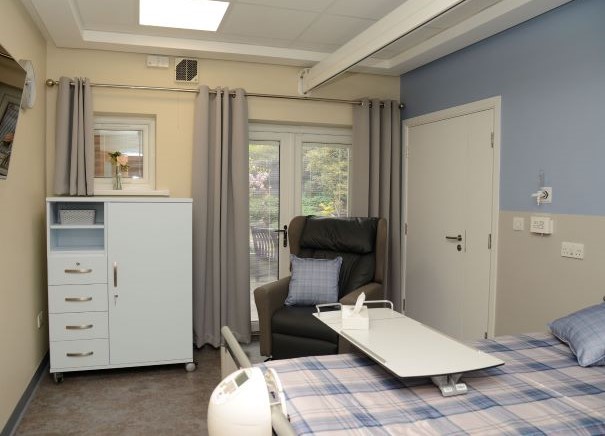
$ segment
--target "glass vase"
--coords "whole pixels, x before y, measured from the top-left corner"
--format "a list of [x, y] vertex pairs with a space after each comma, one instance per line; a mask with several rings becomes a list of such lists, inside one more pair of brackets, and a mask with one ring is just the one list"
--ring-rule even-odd
[[122, 190], [122, 176], [121, 172], [120, 167], [119, 165], [114, 165], [113, 187], [113, 190]]

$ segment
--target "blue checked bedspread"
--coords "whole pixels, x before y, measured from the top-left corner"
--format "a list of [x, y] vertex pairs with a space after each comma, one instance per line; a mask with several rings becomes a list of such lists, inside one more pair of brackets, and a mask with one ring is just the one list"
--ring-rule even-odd
[[511, 434], [538, 435], [546, 434], [605, 435], [605, 367], [581, 368], [568, 348], [548, 333], [527, 335], [500, 337], [494, 340], [481, 340], [472, 345], [505, 361], [505, 365], [499, 367], [466, 374], [462, 379], [469, 386], [467, 395], [443, 398], [438, 389], [426, 379], [404, 380], [397, 378], [369, 359], [360, 355], [348, 354], [302, 358], [268, 362], [263, 365], [277, 371], [284, 387], [291, 424], [297, 433], [303, 435], [311, 434], [396, 435], [406, 434], [431, 435], [437, 434], [458, 435], [470, 434], [493, 435]]

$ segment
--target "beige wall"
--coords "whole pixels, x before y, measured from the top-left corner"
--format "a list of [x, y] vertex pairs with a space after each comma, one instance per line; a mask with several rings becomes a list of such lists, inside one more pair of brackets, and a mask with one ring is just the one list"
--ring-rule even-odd
[[37, 329], [36, 316], [39, 311], [46, 310], [44, 209], [45, 103], [44, 80], [46, 72], [46, 46], [39, 32], [18, 0], [3, 1], [0, 34], [0, 42], [16, 59], [31, 59], [37, 75], [38, 100], [32, 109], [22, 110], [13, 147], [12, 157], [7, 180], [0, 180], [0, 227], [2, 235], [0, 245], [0, 343], [2, 347], [0, 354], [0, 429], [2, 429], [31, 379], [48, 348], [48, 337], [47, 328]]
[[[554, 233], [548, 237], [529, 233], [529, 213], [504, 211], [500, 213], [499, 255], [496, 320], [496, 335], [538, 331], [545, 331], [548, 322], [581, 308], [601, 302], [605, 292], [605, 269], [602, 262], [605, 257], [605, 217], [597, 216], [550, 214], [554, 221]], [[560, 253], [562, 241], [585, 243], [585, 260], [580, 260], [561, 257]], [[512, 221], [514, 216], [525, 217], [525, 231], [512, 231]]]
[[[114, 113], [151, 114], [157, 116], [156, 137], [157, 158], [156, 185], [158, 189], [169, 189], [172, 196], [189, 196], [190, 192], [194, 94], [170, 92], [127, 90], [95, 88], [93, 92], [95, 112]], [[146, 55], [107, 51], [60, 49], [48, 44], [47, 76], [56, 80], [61, 76], [88, 76], [92, 82], [177, 87], [172, 77], [172, 57], [170, 69], [146, 68]], [[247, 92], [297, 95], [297, 73], [301, 68], [250, 63], [201, 59], [199, 66], [199, 82], [214, 87], [244, 88]], [[292, 101], [272, 99], [249, 98], [249, 117], [254, 121], [344, 126], [352, 124], [352, 109], [350, 105]], [[399, 99], [399, 78], [361, 74], [348, 74], [315, 92], [313, 96], [347, 99], [356, 99], [364, 96]], [[53, 170], [54, 130], [56, 89], [48, 89], [47, 114], [48, 181], [52, 181]], [[48, 183], [48, 193], [52, 191], [52, 183]]]

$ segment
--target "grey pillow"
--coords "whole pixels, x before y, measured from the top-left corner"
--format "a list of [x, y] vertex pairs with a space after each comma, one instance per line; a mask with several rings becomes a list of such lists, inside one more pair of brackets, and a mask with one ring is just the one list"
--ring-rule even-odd
[[342, 258], [328, 259], [299, 258], [294, 255], [291, 255], [292, 272], [289, 287], [289, 292], [285, 302], [286, 306], [309, 306], [319, 304], [338, 302], [338, 285], [339, 275], [342, 262]]
[[591, 306], [565, 316], [554, 321], [549, 324], [552, 333], [560, 340], [568, 345], [576, 357], [580, 366], [605, 366], [605, 302], [597, 305]]

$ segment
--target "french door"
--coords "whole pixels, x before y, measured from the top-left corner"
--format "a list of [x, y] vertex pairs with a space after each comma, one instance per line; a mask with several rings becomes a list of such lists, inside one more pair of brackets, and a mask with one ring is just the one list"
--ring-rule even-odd
[[260, 285], [274, 281], [289, 274], [289, 249], [287, 245], [287, 226], [292, 218], [298, 215], [349, 216], [349, 186], [351, 162], [351, 129], [320, 128], [251, 124], [250, 129], [249, 152], [249, 168], [250, 232], [249, 236], [251, 311], [253, 331], [258, 318], [252, 292]]

